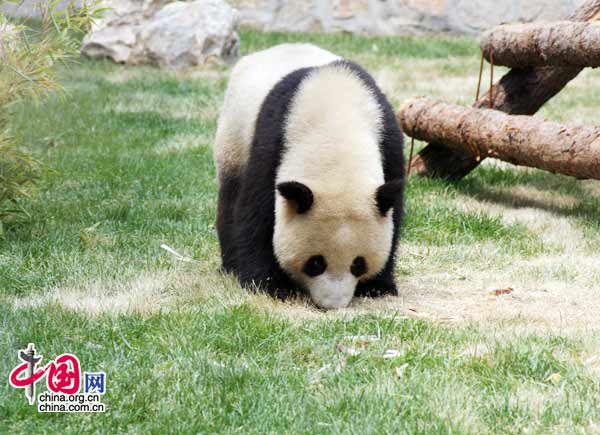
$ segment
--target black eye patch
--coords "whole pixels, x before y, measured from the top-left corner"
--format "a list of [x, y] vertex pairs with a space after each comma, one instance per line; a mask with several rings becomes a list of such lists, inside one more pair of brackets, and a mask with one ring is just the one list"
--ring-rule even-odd
[[316, 256], [312, 256], [305, 264], [303, 268], [303, 272], [307, 275], [311, 277], [315, 277], [320, 275], [324, 273], [327, 267], [327, 265], [324, 257], [320, 255]]
[[361, 256], [355, 258], [350, 268], [351, 273], [356, 277], [360, 277], [361, 276], [367, 272], [367, 266], [365, 258]]

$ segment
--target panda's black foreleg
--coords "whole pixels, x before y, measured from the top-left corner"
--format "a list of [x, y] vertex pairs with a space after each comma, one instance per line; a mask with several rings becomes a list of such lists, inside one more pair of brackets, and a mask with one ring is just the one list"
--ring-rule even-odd
[[397, 296], [398, 292], [397, 288], [393, 280], [382, 280], [374, 279], [363, 283], [359, 283], [355, 292], [355, 297], [380, 297], [389, 295], [392, 296]]
[[237, 271], [236, 261], [237, 253], [235, 237], [235, 226], [234, 211], [240, 184], [239, 176], [222, 176], [221, 179], [219, 193], [216, 225], [220, 244], [222, 264], [221, 271], [225, 273], [231, 273]]
[[240, 279], [242, 286], [252, 291], [264, 292], [272, 297], [282, 301], [297, 295], [297, 291], [294, 285], [288, 277], [280, 275], [277, 271], [261, 276], [255, 276], [250, 279]]
[[262, 292], [266, 293], [272, 297], [283, 301], [297, 294], [295, 286], [292, 281], [279, 266], [274, 256], [272, 256], [267, 252], [255, 249], [252, 253], [247, 252], [246, 247], [240, 249], [240, 255], [244, 255], [244, 261], [240, 260], [238, 275], [241, 285], [248, 290]]
[[257, 291], [264, 292], [275, 298], [283, 300], [295, 294], [295, 287], [292, 281], [279, 265], [273, 250], [274, 207], [273, 200], [274, 196], [271, 188], [261, 186], [254, 183], [246, 183], [239, 196], [235, 211], [235, 229], [236, 233], [234, 237], [237, 254], [236, 274], [242, 286], [251, 291]]
[[355, 294], [356, 297], [380, 297], [389, 295], [392, 296], [397, 296], [398, 292], [393, 275], [393, 266], [390, 263], [386, 268], [375, 277], [367, 281], [359, 283], [356, 289]]

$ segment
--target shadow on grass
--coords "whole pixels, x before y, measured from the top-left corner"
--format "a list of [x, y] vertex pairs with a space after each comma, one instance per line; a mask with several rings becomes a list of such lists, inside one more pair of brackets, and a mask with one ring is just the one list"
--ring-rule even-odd
[[[584, 223], [600, 229], [599, 223], [600, 215], [600, 198], [594, 196], [584, 188], [580, 180], [563, 176], [541, 172], [520, 173], [492, 168], [483, 168], [478, 170], [476, 176], [470, 176], [462, 182], [453, 185], [457, 192], [471, 197], [477, 200], [514, 208], [532, 208], [548, 212], [558, 216], [577, 219]], [[536, 198], [514, 191], [515, 187], [522, 187], [533, 188], [551, 195], [561, 194], [570, 196], [576, 199], [577, 203], [561, 205], [557, 202]]]

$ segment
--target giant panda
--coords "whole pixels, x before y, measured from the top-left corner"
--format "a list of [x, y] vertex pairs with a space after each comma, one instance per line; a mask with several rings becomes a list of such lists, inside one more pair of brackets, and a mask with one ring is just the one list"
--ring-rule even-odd
[[404, 164], [402, 135], [391, 106], [370, 75], [358, 65], [311, 44], [282, 44], [244, 57], [233, 67], [217, 129], [213, 151], [219, 186], [217, 229], [221, 250], [222, 270], [235, 274], [243, 286], [263, 290], [280, 299], [297, 291], [307, 292], [318, 307], [328, 309], [345, 308], [355, 296], [397, 295], [393, 273], [396, 248], [403, 209]]

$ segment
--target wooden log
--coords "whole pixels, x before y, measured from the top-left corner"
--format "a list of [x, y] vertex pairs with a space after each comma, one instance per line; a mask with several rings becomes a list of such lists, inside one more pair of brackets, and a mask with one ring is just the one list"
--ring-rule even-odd
[[584, 22], [578, 23], [567, 21], [551, 23], [537, 23], [506, 25], [497, 27], [485, 33], [481, 39], [480, 46], [485, 59], [495, 64], [516, 68], [539, 66], [590, 67], [600, 67], [600, 22]]
[[413, 134], [416, 139], [437, 143], [443, 143], [454, 151], [473, 154], [481, 158], [492, 157], [517, 165], [530, 167], [584, 179], [600, 179], [600, 127], [570, 126], [549, 122], [530, 116], [508, 115], [498, 111], [486, 109], [467, 108], [426, 98], [416, 98], [405, 102], [398, 111], [398, 117], [404, 131]]
[[[513, 69], [502, 78], [499, 83], [494, 85], [491, 92], [487, 93], [475, 103], [473, 107], [490, 107], [506, 113], [513, 114], [531, 115], [535, 113], [549, 100], [560, 91], [573, 79], [579, 74], [582, 68], [578, 67], [532, 67], [534, 68]], [[442, 143], [429, 143], [412, 161], [412, 173], [424, 176], [443, 178], [452, 181], [458, 181], [467, 175], [481, 163], [472, 152], [458, 152], [446, 146]], [[573, 21], [591, 21], [596, 19], [600, 13], [600, 0], [588, 0], [575, 11], [569, 19]], [[492, 94], [492, 101], [488, 98]]]

